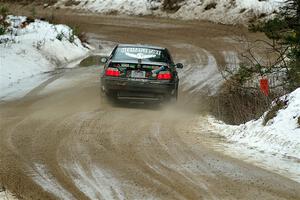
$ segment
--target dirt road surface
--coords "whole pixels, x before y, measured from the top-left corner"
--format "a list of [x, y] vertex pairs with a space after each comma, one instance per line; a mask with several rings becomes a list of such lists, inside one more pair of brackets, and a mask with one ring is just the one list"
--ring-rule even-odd
[[80, 24], [80, 28], [91, 34], [94, 44], [101, 40], [100, 45], [104, 48], [118, 42], [127, 43], [148, 43], [169, 47], [176, 60], [184, 62], [186, 69], [180, 72], [182, 81], [180, 102], [176, 105], [160, 107], [131, 104], [113, 105], [100, 96], [99, 66], [82, 67], [60, 73], [33, 90], [22, 99], [0, 103], [0, 182], [17, 195], [26, 199], [190, 199], [209, 200], [260, 199], [265, 200], [300, 199], [300, 184], [291, 180], [236, 159], [231, 158], [215, 151], [205, 142], [205, 134], [197, 134], [192, 127], [197, 127], [198, 119], [202, 105], [195, 101], [195, 93], [203, 91], [215, 91], [220, 82], [217, 66], [236, 63], [239, 59], [234, 55], [244, 45], [231, 38], [243, 32], [254, 38], [262, 36], [249, 34], [245, 29], [201, 22], [179, 22], [147, 18], [130, 18], [87, 16], [75, 17], [61, 15], [61, 21]]

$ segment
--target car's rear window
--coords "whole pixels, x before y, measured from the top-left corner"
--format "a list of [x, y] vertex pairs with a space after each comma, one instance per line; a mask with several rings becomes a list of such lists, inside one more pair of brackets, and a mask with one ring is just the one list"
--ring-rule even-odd
[[141, 59], [145, 61], [156, 62], [169, 62], [169, 57], [168, 53], [164, 50], [152, 48], [136, 47], [118, 47], [114, 53], [113, 58], [113, 59], [118, 60], [132, 60]]

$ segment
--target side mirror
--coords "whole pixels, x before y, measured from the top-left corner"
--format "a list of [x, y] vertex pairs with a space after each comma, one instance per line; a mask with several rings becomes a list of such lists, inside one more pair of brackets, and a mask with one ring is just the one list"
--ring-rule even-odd
[[177, 63], [176, 66], [176, 68], [182, 69], [183, 68], [183, 64], [181, 63]]
[[108, 60], [108, 58], [106, 57], [101, 57], [100, 59], [100, 63], [105, 64]]

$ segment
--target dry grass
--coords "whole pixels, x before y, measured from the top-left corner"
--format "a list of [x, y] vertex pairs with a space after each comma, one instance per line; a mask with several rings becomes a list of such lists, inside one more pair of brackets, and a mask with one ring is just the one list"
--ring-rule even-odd
[[271, 102], [271, 98], [268, 98], [262, 95], [260, 91], [249, 91], [236, 89], [234, 90], [229, 90], [223, 91], [216, 95], [210, 98], [209, 104], [210, 106], [210, 112], [219, 119], [229, 124], [239, 124], [244, 123], [253, 119], [258, 119], [268, 108]]
[[282, 96], [279, 91], [275, 93], [274, 91], [270, 92], [269, 96], [265, 96], [258, 88], [246, 88], [242, 87], [230, 79], [223, 84], [223, 85], [219, 93], [210, 98], [208, 102], [210, 106], [210, 112], [215, 116], [221, 120], [229, 124], [239, 124], [247, 122], [254, 119], [257, 119], [262, 116], [264, 112], [268, 110], [273, 99], [277, 98], [278, 96]]

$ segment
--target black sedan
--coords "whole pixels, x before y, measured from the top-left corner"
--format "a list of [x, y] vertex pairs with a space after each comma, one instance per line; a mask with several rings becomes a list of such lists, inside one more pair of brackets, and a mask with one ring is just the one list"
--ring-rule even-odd
[[106, 95], [115, 99], [123, 100], [144, 101], [160, 101], [158, 102], [173, 100], [177, 100], [179, 79], [177, 73], [176, 68], [182, 68], [183, 66], [181, 63], [175, 64], [174, 63], [168, 49], [160, 47], [144, 45], [118, 44], [114, 49], [109, 57], [102, 60], [105, 64], [103, 73], [101, 76], [101, 89]]

